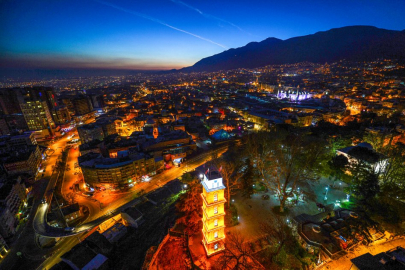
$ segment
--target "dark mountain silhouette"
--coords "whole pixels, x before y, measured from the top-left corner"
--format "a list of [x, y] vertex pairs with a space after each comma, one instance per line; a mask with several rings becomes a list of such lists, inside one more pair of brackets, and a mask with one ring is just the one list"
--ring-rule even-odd
[[252, 42], [242, 47], [228, 50], [223, 52], [203, 59], [199, 61], [192, 66], [181, 69], [182, 72], [193, 72], [226, 70], [240, 68], [254, 68], [274, 64], [284, 64], [302, 62], [307, 61], [316, 63], [335, 62], [343, 59], [355, 61], [367, 61], [382, 58], [398, 59], [405, 60], [405, 30], [399, 31], [382, 29], [371, 26], [348, 26], [315, 33], [311, 35], [296, 37], [285, 40], [281, 40], [276, 38], [269, 38], [259, 42]]

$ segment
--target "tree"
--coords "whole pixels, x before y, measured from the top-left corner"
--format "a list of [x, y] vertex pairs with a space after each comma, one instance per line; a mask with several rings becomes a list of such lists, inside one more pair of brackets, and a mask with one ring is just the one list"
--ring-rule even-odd
[[268, 133], [264, 132], [252, 135], [249, 140], [247, 149], [257, 171], [266, 187], [275, 192], [280, 204], [280, 212], [284, 211], [287, 198], [292, 196], [299, 186], [307, 185], [309, 181], [317, 180], [319, 176], [320, 162], [322, 161], [325, 148], [323, 142], [316, 138], [300, 133], [288, 133], [284, 131], [277, 131]]
[[405, 217], [404, 206], [397, 200], [404, 197], [404, 192], [400, 185], [396, 185], [395, 182], [385, 182], [381, 181], [381, 170], [376, 172], [370, 164], [360, 160], [359, 160], [348, 167], [352, 178], [351, 189], [356, 197], [357, 202], [355, 205], [354, 210], [359, 214], [360, 218], [356, 219], [354, 228], [357, 230], [357, 233], [364, 237], [365, 240], [369, 242], [371, 238], [367, 229], [372, 227], [376, 228], [381, 226], [392, 231], [404, 231], [401, 228], [401, 222]]
[[180, 179], [183, 183], [187, 184], [191, 182], [194, 182], [195, 180], [193, 176], [190, 172], [187, 172], [183, 174], [180, 178]]
[[370, 234], [371, 229], [378, 229], [378, 223], [371, 218], [369, 210], [364, 205], [358, 204], [354, 209], [357, 216], [350, 217], [345, 221], [351, 225], [345, 229], [349, 231], [350, 235], [354, 236], [358, 239], [362, 239], [368, 243], [373, 242], [373, 237], [371, 233]]
[[364, 204], [367, 204], [374, 200], [379, 193], [380, 191], [380, 187], [379, 182], [378, 175], [371, 171], [365, 171], [361, 178], [357, 179], [355, 183], [354, 190], [354, 192], [360, 202]]
[[229, 209], [231, 199], [231, 195], [234, 195], [236, 190], [241, 187], [241, 179], [244, 175], [242, 170], [243, 166], [241, 159], [226, 160], [225, 157], [215, 160], [216, 167], [219, 169], [225, 183], [223, 184], [226, 186], [225, 195]]
[[236, 233], [232, 233], [227, 236], [225, 243], [225, 249], [220, 255], [213, 269], [228, 270], [245, 270], [264, 269], [256, 260], [253, 255], [253, 251], [245, 240], [240, 234]]
[[266, 235], [273, 244], [275, 248], [271, 254], [272, 258], [276, 257], [281, 251], [284, 246], [290, 244], [294, 238], [291, 232], [291, 230], [286, 222], [285, 218], [277, 215], [269, 216], [269, 222], [262, 222], [260, 225], [260, 229], [263, 234]]
[[355, 161], [351, 162], [347, 167], [347, 171], [349, 176], [347, 179], [351, 179], [346, 183], [349, 185], [349, 198], [351, 197], [353, 192], [355, 188], [359, 186], [361, 183], [373, 170], [372, 166], [368, 163], [365, 162], [360, 158]]
[[260, 224], [260, 232], [265, 235], [271, 244], [271, 247], [267, 249], [259, 261], [268, 269], [308, 269], [308, 266], [312, 264], [311, 257], [299, 243], [293, 234], [292, 229], [288, 226], [288, 222], [284, 217], [277, 215], [273, 216], [270, 216], [268, 221]]
[[244, 172], [241, 183], [242, 183], [242, 188], [241, 186], [242, 192], [242, 196], [250, 198], [251, 196], [254, 192], [253, 187], [254, 181], [253, 176], [254, 178], [254, 170], [253, 165], [250, 158], [247, 158], [245, 161]]
[[176, 205], [177, 211], [179, 215], [178, 223], [185, 225], [185, 232], [189, 234], [194, 234], [200, 230], [201, 213], [202, 201], [201, 196], [202, 190], [202, 186], [197, 179], [194, 178], [193, 181], [187, 181], [188, 188], [187, 192], [181, 195], [177, 204]]
[[387, 133], [380, 133], [369, 131], [363, 136], [363, 140], [366, 142], [370, 143], [376, 151], [381, 151], [384, 147], [384, 146], [386, 139], [390, 140], [391, 139], [392, 141], [392, 135], [391, 138], [388, 138]]
[[[405, 145], [401, 144], [402, 143], [398, 143], [393, 146], [389, 145], [384, 148], [388, 148], [384, 152], [388, 159], [388, 161], [384, 169], [380, 171], [380, 177], [382, 184], [383, 190], [386, 187], [393, 187], [395, 186], [402, 191], [405, 187]], [[403, 198], [405, 200], [405, 194]]]
[[349, 164], [349, 162], [346, 156], [342, 155], [335, 155], [328, 163], [329, 168], [330, 172], [330, 177], [331, 175], [334, 179], [334, 183], [339, 180], [343, 180], [344, 177], [345, 179], [345, 171], [347, 167]]

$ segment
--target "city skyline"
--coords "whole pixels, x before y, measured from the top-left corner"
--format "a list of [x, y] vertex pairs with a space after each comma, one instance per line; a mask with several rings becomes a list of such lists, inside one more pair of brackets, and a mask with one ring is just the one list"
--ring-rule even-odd
[[0, 269], [51, 269], [238, 270], [296, 269], [309, 270], [383, 269], [390, 270], [405, 269], [405, 31], [405, 0], [278, 1], [124, 0], [37, 0], [0, 0]]
[[24, 69], [42, 69], [91, 68], [146, 70], [162, 70], [190, 66], [202, 58], [216, 54], [231, 48], [241, 47], [252, 41], [261, 41], [269, 37], [284, 39], [311, 34], [316, 32], [349, 25], [369, 25], [392, 30], [401, 30], [405, 28], [405, 19], [400, 16], [405, 4], [400, 1], [372, 1], [367, 3], [346, 1], [332, 4], [319, 1], [309, 4], [304, 4], [297, 1], [286, 3], [277, 3], [257, 2], [253, 5], [248, 3], [224, 1], [217, 3], [172, 0], [136, 3], [125, 1], [98, 1], [72, 2], [63, 1], [55, 3], [43, 1], [33, 3], [23, 1], [18, 3], [7, 1], [1, 2], [2, 33], [6, 38], [0, 42], [2, 70], [17, 68]]

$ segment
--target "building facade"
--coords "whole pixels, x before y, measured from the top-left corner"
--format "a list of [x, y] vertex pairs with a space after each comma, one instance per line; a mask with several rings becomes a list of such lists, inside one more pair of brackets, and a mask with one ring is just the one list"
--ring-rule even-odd
[[89, 142], [97, 139], [101, 141], [104, 139], [104, 133], [102, 127], [96, 124], [86, 124], [88, 125], [79, 126], [77, 129], [78, 133], [82, 143], [87, 143]]
[[224, 205], [226, 201], [224, 194], [225, 187], [223, 184], [222, 177], [219, 172], [214, 171], [203, 176], [204, 178], [202, 182], [203, 188], [203, 193], [201, 194], [203, 202], [203, 230], [202, 228], [203, 236], [203, 242], [207, 255], [210, 256], [219, 252], [225, 248], [224, 244], [225, 234], [224, 230], [225, 228], [224, 218], [225, 214]]
[[81, 96], [79, 96], [73, 99], [72, 102], [75, 112], [76, 115], [84, 115], [90, 113], [93, 109], [93, 107], [90, 100], [87, 96], [83, 95]]
[[46, 129], [50, 131], [54, 128], [54, 123], [50, 112], [47, 103], [44, 101], [35, 100], [37, 101], [27, 101], [23, 103], [20, 103], [21, 110], [27, 123], [29, 130], [44, 130]]
[[52, 111], [53, 118], [56, 124], [60, 125], [65, 124], [71, 121], [71, 117], [68, 108], [65, 106], [56, 106]]
[[117, 189], [115, 188], [127, 187], [131, 187], [145, 175], [153, 174], [163, 165], [158, 162], [155, 162], [155, 158], [147, 155], [141, 155], [133, 157], [104, 158], [100, 156], [95, 158], [93, 158], [99, 154], [90, 153], [79, 158], [79, 164], [82, 170], [84, 178], [87, 184], [99, 188], [103, 187]]
[[12, 155], [3, 160], [3, 167], [5, 171], [8, 175], [14, 175], [18, 174], [27, 173], [33, 176], [36, 176], [39, 167], [41, 163], [42, 159], [41, 153], [38, 145], [31, 145], [33, 146], [21, 147], [23, 149], [15, 149]]
[[25, 185], [21, 182], [21, 177], [14, 181], [1, 184], [0, 189], [0, 234], [5, 240], [15, 234], [18, 223], [18, 213], [23, 207], [26, 202], [26, 190]]
[[0, 118], [0, 135], [5, 135], [10, 134], [10, 130], [7, 123], [6, 119], [2, 118]]

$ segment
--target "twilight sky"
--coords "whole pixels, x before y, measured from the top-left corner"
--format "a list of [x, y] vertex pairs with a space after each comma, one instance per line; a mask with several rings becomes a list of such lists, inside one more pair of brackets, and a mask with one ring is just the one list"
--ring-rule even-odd
[[309, 34], [333, 28], [351, 25], [371, 25], [386, 29], [399, 30], [405, 29], [405, 0], [290, 0], [286, 1], [260, 0], [252, 1], [220, 0], [65, 0], [0, 0], [0, 68], [100, 68], [133, 69], [165, 69], [178, 68], [191, 65], [202, 58], [221, 52], [228, 48], [240, 47], [252, 41], [260, 41], [269, 37], [276, 37], [282, 39]]

